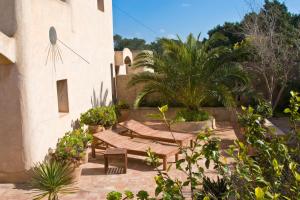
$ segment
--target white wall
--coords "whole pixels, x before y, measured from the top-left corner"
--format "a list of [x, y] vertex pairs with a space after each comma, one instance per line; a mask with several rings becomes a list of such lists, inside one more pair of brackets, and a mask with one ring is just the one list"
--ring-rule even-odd
[[[95, 104], [103, 103], [105, 94], [107, 92], [106, 104], [111, 103], [111, 79], [110, 64], [114, 63], [112, 16], [112, 7], [111, 0], [105, 0], [105, 13], [97, 10], [97, 0], [71, 0], [67, 3], [56, 0], [23, 0], [17, 2], [17, 10], [18, 29], [16, 37], [17, 49], [17, 66], [13, 67], [19, 72], [13, 75], [18, 89], [15, 96], [19, 100], [15, 104], [19, 109], [21, 121], [20, 128], [8, 134], [20, 141], [23, 145], [16, 154], [22, 154], [17, 168], [10, 172], [17, 171], [21, 174], [32, 167], [33, 163], [43, 160], [50, 146], [54, 148], [58, 138], [62, 136], [65, 132], [72, 129], [72, 122], [79, 118], [80, 114]], [[50, 60], [46, 66], [47, 48], [49, 44], [48, 32], [51, 25], [56, 28], [59, 39], [90, 62], [88, 64], [58, 42], [62, 55], [63, 63], [57, 60], [55, 68]], [[68, 85], [69, 113], [62, 115], [58, 111], [56, 80], [67, 79]], [[0, 181], [10, 180], [10, 176], [4, 176], [9, 168], [10, 162], [6, 166], [0, 165]], [[9, 155], [5, 154], [11, 150], [11, 144], [2, 144], [0, 139], [0, 146], [5, 145], [8, 151], [0, 153], [0, 159], [4, 158], [5, 162], [9, 162]], [[5, 134], [1, 132], [1, 127], [8, 126], [10, 120], [14, 120], [9, 118], [0, 122], [0, 138]], [[11, 93], [9, 91], [1, 90], [3, 95]], [[0, 106], [2, 101], [8, 101], [0, 99]], [[6, 113], [11, 115], [12, 111]]]

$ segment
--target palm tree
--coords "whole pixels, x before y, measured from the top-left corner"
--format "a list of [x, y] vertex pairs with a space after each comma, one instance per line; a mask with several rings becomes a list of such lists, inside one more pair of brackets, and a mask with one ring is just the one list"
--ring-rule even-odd
[[216, 98], [227, 106], [232, 106], [235, 102], [233, 93], [248, 83], [248, 79], [246, 75], [239, 64], [233, 61], [233, 50], [225, 47], [210, 48], [211, 40], [201, 42], [197, 37], [196, 39], [191, 33], [187, 38], [186, 42], [183, 42], [178, 36], [178, 40], [162, 39], [161, 42], [164, 53], [160, 55], [154, 52], [146, 51], [141, 52], [136, 58], [134, 65], [136, 67], [147, 67], [153, 69], [155, 73], [144, 72], [134, 75], [130, 81], [128, 86], [133, 86], [141, 83], [146, 84], [136, 99], [135, 106], [138, 106], [142, 99], [146, 96], [152, 93], [158, 93], [164, 99], [171, 101], [175, 101], [182, 104], [189, 110], [198, 110], [204, 102], [212, 98]]

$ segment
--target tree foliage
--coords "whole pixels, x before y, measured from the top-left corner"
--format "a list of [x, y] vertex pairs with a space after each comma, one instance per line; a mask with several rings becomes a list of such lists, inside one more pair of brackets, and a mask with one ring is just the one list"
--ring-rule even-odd
[[179, 37], [178, 40], [163, 39], [161, 42], [162, 44], [163, 54], [159, 54], [155, 52], [144, 51], [137, 56], [133, 66], [138, 67], [147, 67], [154, 70], [154, 73], [144, 72], [134, 75], [129, 83], [130, 87], [144, 82], [145, 86], [136, 99], [136, 106], [146, 96], [153, 93], [158, 93], [165, 99], [169, 101], [175, 101], [180, 103], [190, 110], [198, 110], [201, 105], [207, 100], [212, 97], [217, 98], [226, 105], [232, 105], [235, 103], [233, 94], [238, 91], [242, 87], [237, 87], [247, 84], [248, 79], [238, 63], [232, 61], [232, 49], [221, 47], [211, 48], [210, 44], [214, 40], [209, 40], [202, 42], [191, 34], [188, 36], [186, 41], [182, 41]]
[[[144, 191], [145, 196], [144, 200], [153, 200], [157, 199], [166, 200], [182, 200], [186, 199], [199, 200], [242, 200], [246, 199], [267, 200], [300, 200], [300, 132], [297, 123], [300, 118], [299, 108], [300, 106], [300, 98], [299, 94], [295, 92], [291, 92], [290, 107], [284, 111], [290, 114], [290, 118], [292, 126], [289, 134], [282, 136], [277, 135], [271, 130], [265, 127], [265, 120], [264, 116], [260, 114], [262, 110], [257, 110], [251, 107], [243, 107], [243, 111], [239, 116], [239, 122], [244, 131], [244, 136], [242, 140], [237, 140], [226, 150], [228, 159], [225, 158], [219, 148], [219, 140], [209, 134], [200, 133], [197, 138], [193, 143], [192, 147], [186, 147], [178, 146], [183, 155], [183, 159], [176, 161], [176, 169], [186, 173], [186, 178], [182, 180], [177, 178], [173, 178], [166, 172], [161, 171], [158, 167], [158, 159], [154, 153], [149, 148], [147, 161], [151, 163], [156, 169], [158, 173], [154, 178], [156, 183], [155, 197], [150, 198], [148, 193]], [[172, 134], [170, 126], [174, 121], [165, 118], [165, 113], [168, 109], [167, 105], [159, 108], [161, 117]], [[211, 167], [217, 172], [217, 180], [212, 180], [206, 176], [205, 169], [211, 169]], [[186, 196], [181, 190], [185, 187], [189, 187], [190, 195]], [[230, 165], [226, 160], [234, 160]], [[204, 161], [205, 165], [200, 165]]]
[[258, 12], [253, 12], [246, 15], [243, 20], [242, 23], [243, 28], [246, 38], [245, 42], [241, 45], [248, 55], [247, 59], [243, 64], [249, 73], [252, 74], [255, 79], [253, 79], [257, 90], [265, 94], [266, 100], [272, 104], [273, 110], [276, 108], [281, 97], [289, 82], [296, 78], [296, 72], [300, 65], [300, 41], [299, 36], [300, 32], [299, 25], [299, 16], [292, 15], [284, 4], [276, 0], [274, 1], [266, 1], [262, 9]]
[[115, 51], [121, 51], [125, 48], [128, 48], [132, 50], [144, 50], [149, 48], [144, 39], [134, 38], [130, 39], [128, 38], [124, 38], [121, 36], [117, 34], [115, 35], [114, 36], [114, 47]]

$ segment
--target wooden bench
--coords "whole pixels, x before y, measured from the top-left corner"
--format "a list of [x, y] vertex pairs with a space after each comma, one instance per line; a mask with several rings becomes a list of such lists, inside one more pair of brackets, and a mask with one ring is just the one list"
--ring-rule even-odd
[[163, 159], [163, 169], [166, 170], [167, 168], [167, 159], [171, 156], [175, 156], [175, 160], [177, 161], [180, 150], [177, 146], [173, 145], [164, 144], [160, 144], [152, 142], [135, 141], [135, 140], [129, 137], [120, 135], [112, 130], [105, 130], [107, 131], [97, 133], [93, 135], [95, 139], [97, 139], [106, 143], [107, 147], [121, 148], [126, 149], [128, 154], [130, 154], [142, 156], [148, 156], [147, 152], [148, 152], [149, 148], [157, 157]]
[[151, 139], [156, 141], [160, 141], [172, 143], [176, 143], [182, 146], [186, 143], [187, 145], [190, 141], [190, 144], [192, 144], [192, 141], [196, 138], [196, 134], [186, 133], [172, 132], [168, 131], [156, 130], [149, 127], [145, 125], [140, 122], [133, 120], [123, 122], [119, 123], [119, 125], [127, 129], [130, 133], [132, 137], [138, 137], [147, 139]]

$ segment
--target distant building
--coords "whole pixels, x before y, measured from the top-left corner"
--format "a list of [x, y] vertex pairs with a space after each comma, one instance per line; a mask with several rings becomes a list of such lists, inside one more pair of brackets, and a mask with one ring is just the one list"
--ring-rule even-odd
[[116, 99], [116, 101], [123, 101], [127, 103], [132, 107], [134, 103], [137, 96], [143, 88], [144, 84], [140, 84], [132, 87], [128, 87], [128, 84], [132, 77], [136, 74], [143, 72], [154, 72], [153, 69], [150, 69], [146, 67], [142, 67], [136, 68], [133, 66], [136, 56], [142, 51], [131, 51], [130, 49], [126, 48], [122, 51], [115, 51], [115, 74], [116, 76], [114, 80], [115, 84], [114, 83], [113, 89]]
[[141, 50], [137, 50], [131, 51], [130, 49], [126, 48], [125, 47], [123, 51], [115, 51], [115, 74], [118, 75], [128, 75], [135, 74], [146, 71], [153, 72], [153, 70], [146, 67], [138, 68], [134, 68], [133, 65], [135, 59], [138, 54], [142, 52]]
[[54, 148], [59, 137], [76, 126], [76, 121], [81, 113], [93, 106], [109, 104], [112, 100], [112, 78], [114, 74], [114, 65], [112, 5], [112, 0], [0, 0], [0, 162], [0, 182], [21, 182], [27, 178], [27, 171], [37, 162], [43, 160], [50, 147]]

